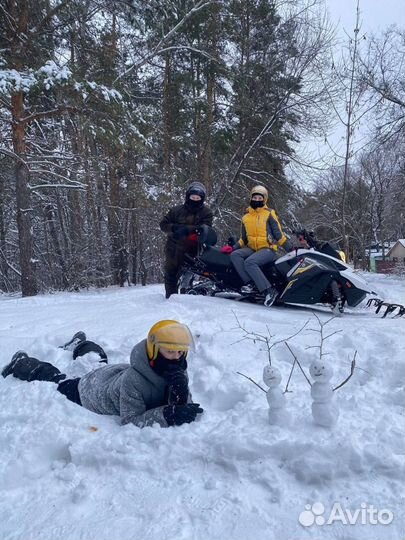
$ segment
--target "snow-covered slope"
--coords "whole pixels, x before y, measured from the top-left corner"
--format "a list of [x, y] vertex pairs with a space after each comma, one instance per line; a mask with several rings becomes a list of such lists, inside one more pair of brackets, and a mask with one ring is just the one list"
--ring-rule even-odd
[[[189, 368], [193, 398], [206, 409], [200, 421], [174, 429], [119, 427], [116, 418], [98, 416], [66, 400], [51, 383], [25, 383], [12, 378], [0, 379], [0, 540], [169, 540], [273, 540], [314, 539], [399, 540], [404, 533], [404, 439], [405, 319], [382, 319], [363, 308], [329, 322], [328, 332], [336, 332], [325, 344], [334, 368], [334, 386], [350, 373], [350, 362], [357, 349], [357, 369], [352, 379], [335, 394], [341, 412], [337, 426], [330, 431], [312, 423], [310, 387], [298, 369], [292, 374], [287, 401], [292, 420], [288, 427], [269, 426], [267, 398], [261, 390], [235, 372], [240, 371], [259, 382], [268, 354], [264, 344], [244, 340], [236, 318], [250, 331], [273, 336], [273, 342], [292, 335], [309, 319], [307, 327], [288, 343], [306, 371], [318, 350], [310, 347], [319, 343], [318, 322], [310, 310], [295, 308], [264, 308], [224, 299], [184, 296], [164, 300], [162, 286], [148, 286], [73, 294], [56, 294], [23, 299], [0, 296], [0, 366], [5, 365], [15, 350], [22, 349], [39, 358], [50, 361], [69, 374], [77, 376], [96, 365], [92, 357], [73, 364], [70, 353], [56, 347], [80, 329], [104, 347], [111, 363], [127, 361], [132, 346], [145, 336], [152, 324], [161, 318], [175, 318], [189, 325], [196, 337], [196, 350], [190, 358]], [[389, 299], [404, 302], [404, 282], [382, 276], [366, 277]], [[293, 359], [283, 343], [273, 348], [273, 364], [281, 370], [285, 387]], [[391, 524], [372, 524], [369, 507], [394, 513]], [[328, 518], [333, 504], [338, 502], [343, 513], [331, 525], [321, 523]], [[323, 503], [324, 512], [312, 526], [309, 504]], [[344, 524], [348, 511], [362, 510], [355, 525]], [[316, 315], [325, 322], [331, 314], [319, 310]]]

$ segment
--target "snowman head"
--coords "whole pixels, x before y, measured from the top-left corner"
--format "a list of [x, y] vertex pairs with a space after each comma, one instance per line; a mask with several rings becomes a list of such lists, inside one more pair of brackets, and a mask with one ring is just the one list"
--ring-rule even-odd
[[266, 385], [270, 387], [278, 386], [280, 384], [281, 380], [281, 375], [280, 371], [276, 368], [269, 365], [264, 366], [263, 375], [263, 380]]
[[326, 361], [320, 360], [316, 360], [311, 363], [309, 370], [311, 377], [316, 382], [328, 382], [332, 378], [333, 374], [333, 368]]

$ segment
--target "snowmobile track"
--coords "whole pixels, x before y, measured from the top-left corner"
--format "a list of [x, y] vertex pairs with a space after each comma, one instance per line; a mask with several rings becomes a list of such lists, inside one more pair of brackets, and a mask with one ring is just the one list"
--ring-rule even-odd
[[377, 298], [372, 298], [367, 301], [367, 307], [376, 307], [375, 314], [379, 314], [382, 308], [385, 307], [385, 310], [381, 318], [386, 318], [388, 314], [395, 314], [390, 318], [395, 318], [402, 317], [405, 313], [405, 306], [401, 304], [386, 302], [384, 300]]

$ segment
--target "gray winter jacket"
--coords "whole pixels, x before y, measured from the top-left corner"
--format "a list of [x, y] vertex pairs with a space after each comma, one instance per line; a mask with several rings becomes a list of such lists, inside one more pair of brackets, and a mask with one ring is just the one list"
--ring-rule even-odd
[[102, 367], [83, 376], [80, 381], [78, 387], [80, 398], [83, 406], [93, 412], [106, 415], [119, 415], [122, 425], [132, 423], [139, 427], [150, 426], [156, 422], [162, 427], [169, 427], [163, 415], [163, 407], [168, 404], [170, 400], [166, 381], [151, 368], [146, 352], [146, 339], [134, 346], [130, 356], [130, 364], [119, 364]]

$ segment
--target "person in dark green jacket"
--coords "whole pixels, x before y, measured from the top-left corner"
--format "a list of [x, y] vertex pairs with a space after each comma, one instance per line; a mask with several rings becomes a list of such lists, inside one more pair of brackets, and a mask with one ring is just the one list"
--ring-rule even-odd
[[197, 239], [196, 230], [199, 226], [206, 225], [212, 226], [213, 216], [212, 212], [205, 203], [206, 191], [204, 185], [199, 182], [193, 182], [188, 188], [186, 192], [185, 202], [170, 209], [160, 223], [160, 229], [167, 234], [167, 238], [165, 250], [165, 262], [164, 273], [166, 297], [168, 298], [173, 294], [177, 293], [177, 284], [179, 271], [184, 261], [186, 253], [194, 257], [197, 253], [197, 248], [198, 244]]
[[[177, 426], [194, 421], [203, 410], [198, 403], [193, 403], [189, 389], [186, 356], [193, 343], [193, 338], [187, 326], [173, 320], [163, 320], [152, 326], [147, 337], [136, 345], [131, 352], [129, 364], [117, 364], [104, 366], [94, 370], [80, 378], [69, 379], [53, 365], [28, 356], [24, 351], [17, 351], [11, 361], [2, 371], [3, 378], [12, 375], [20, 380], [31, 381], [47, 381], [57, 384], [57, 390], [73, 402], [93, 412], [104, 415], [117, 415], [122, 425], [131, 423], [139, 427], [151, 426], [156, 423], [162, 427]], [[75, 336], [83, 333], [79, 331]]]

